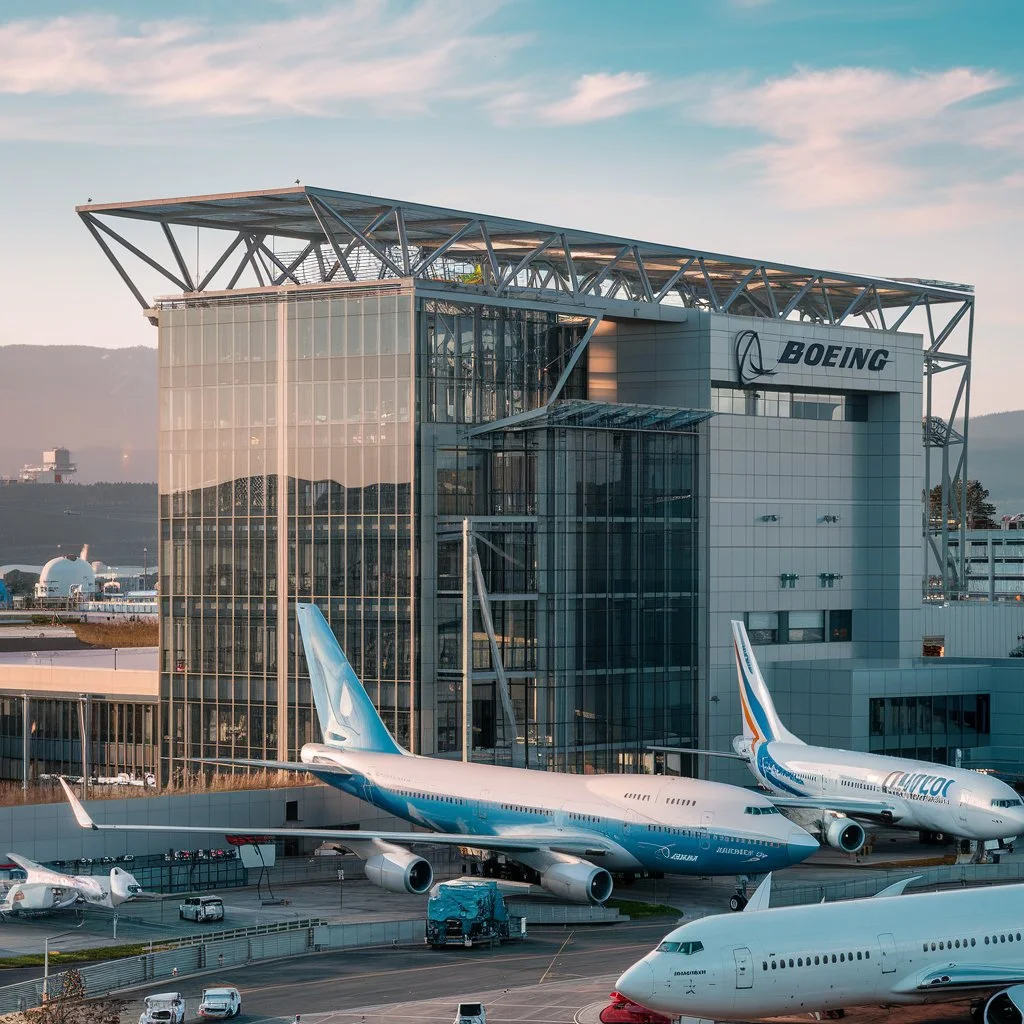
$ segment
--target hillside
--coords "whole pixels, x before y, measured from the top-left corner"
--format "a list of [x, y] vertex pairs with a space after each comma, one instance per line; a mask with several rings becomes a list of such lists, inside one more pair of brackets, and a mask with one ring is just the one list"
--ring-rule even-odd
[[990, 492], [989, 500], [995, 503], [1000, 514], [1024, 513], [1024, 410], [992, 414], [971, 419], [969, 437], [968, 476], [981, 482]]
[[6, 429], [0, 432], [0, 476], [15, 476], [25, 463], [39, 464], [42, 450], [62, 445], [70, 449], [79, 469], [74, 479], [83, 485], [101, 481], [130, 482], [156, 481], [157, 475], [157, 357], [156, 348], [107, 349], [75, 345], [0, 345], [0, 408]]

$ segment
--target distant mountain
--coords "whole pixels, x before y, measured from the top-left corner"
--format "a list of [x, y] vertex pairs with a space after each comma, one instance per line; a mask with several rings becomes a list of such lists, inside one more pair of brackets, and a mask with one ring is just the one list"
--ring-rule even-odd
[[0, 476], [16, 476], [24, 464], [40, 464], [42, 451], [59, 445], [69, 448], [79, 468], [73, 479], [82, 485], [97, 482], [151, 482], [157, 480], [157, 349], [145, 347], [109, 349], [76, 345], [0, 345], [0, 424]]
[[989, 500], [995, 503], [1000, 514], [1024, 513], [1024, 410], [973, 417], [969, 423], [968, 478], [979, 480], [990, 492]]

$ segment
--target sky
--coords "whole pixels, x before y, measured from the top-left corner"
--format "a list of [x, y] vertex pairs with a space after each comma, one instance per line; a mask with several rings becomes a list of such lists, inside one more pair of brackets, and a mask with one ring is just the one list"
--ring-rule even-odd
[[307, 184], [473, 210], [762, 259], [874, 275], [972, 283], [977, 293], [971, 407], [974, 415], [1024, 407], [1019, 285], [1024, 216], [1024, 6], [1017, 0], [899, 0], [820, 3], [807, 0], [328, 0], [149, 0], [145, 5], [126, 1], [4, 0], [0, 13], [0, 344], [156, 345], [156, 333], [74, 213], [74, 205]]

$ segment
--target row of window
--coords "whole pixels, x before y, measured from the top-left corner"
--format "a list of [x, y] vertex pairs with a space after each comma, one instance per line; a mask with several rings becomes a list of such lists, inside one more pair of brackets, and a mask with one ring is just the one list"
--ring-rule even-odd
[[864, 394], [814, 393], [788, 390], [746, 389], [713, 386], [711, 394], [712, 409], [718, 413], [824, 421], [858, 421], [863, 422], [868, 420], [868, 396]]
[[623, 798], [641, 801], [649, 801], [651, 797], [651, 794], [633, 793], [626, 793]]
[[[871, 960], [870, 951], [866, 950], [853, 952], [844, 952], [820, 955], [814, 955], [812, 964], [812, 956], [788, 958], [788, 968], [805, 967], [841, 963], [865, 960]], [[787, 969], [787, 959], [780, 957], [776, 959], [762, 961], [762, 971], [781, 969]]]
[[770, 806], [749, 806], [745, 808], [744, 813], [754, 815], [766, 815], [781, 814], [777, 807], [772, 805]]
[[459, 805], [464, 805], [467, 801], [461, 798], [456, 797], [443, 794], [435, 794], [419, 792], [402, 789], [395, 789], [391, 791], [394, 795], [398, 795], [412, 798]]
[[727, 835], [709, 832], [703, 828], [687, 828], [667, 826], [662, 824], [648, 824], [645, 829], [650, 833], [664, 834], [704, 840], [729, 843], [735, 845], [747, 847], [780, 848], [786, 844], [769, 840]]
[[528, 813], [543, 816], [551, 817], [553, 812], [548, 809], [507, 803], [503, 803], [499, 806], [503, 809], [521, 813]]
[[696, 801], [692, 799], [682, 798], [669, 798], [665, 800], [666, 804], [685, 806], [695, 806]]
[[750, 643], [756, 645], [768, 645], [792, 643], [843, 642], [852, 640], [852, 610], [832, 610], [827, 612], [823, 611], [755, 612], [746, 613], [746, 626]]
[[889, 738], [944, 735], [963, 736], [966, 741], [976, 736], [987, 736], [990, 732], [990, 694], [959, 694], [928, 696], [884, 697], [871, 698], [869, 704], [870, 735]]
[[[951, 940], [923, 942], [923, 952], [948, 949], [974, 947], [976, 946], [976, 938]], [[1021, 932], [1012, 933], [1003, 933], [983, 936], [984, 945], [994, 945], [1007, 942], [1022, 941]]]

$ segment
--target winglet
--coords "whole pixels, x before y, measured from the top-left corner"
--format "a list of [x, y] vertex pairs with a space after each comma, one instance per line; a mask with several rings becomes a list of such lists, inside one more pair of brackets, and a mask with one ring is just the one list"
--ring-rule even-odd
[[754, 912], [769, 909], [771, 889], [771, 873], [768, 873], [759, 885], [749, 900], [744, 908], [744, 912]]
[[98, 830], [98, 827], [73, 792], [65, 779], [60, 776], [59, 781], [71, 806], [74, 816], [79, 827], [86, 829]]
[[902, 895], [907, 886], [911, 883], [920, 880], [923, 876], [918, 875], [907, 877], [889, 885], [878, 892], [871, 898], [882, 898]]

